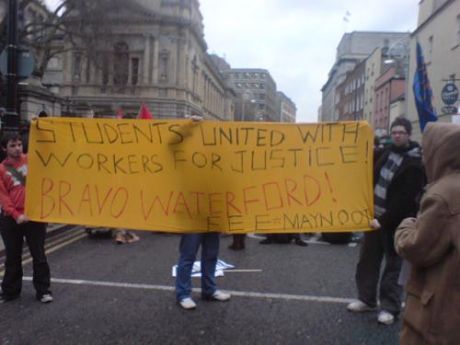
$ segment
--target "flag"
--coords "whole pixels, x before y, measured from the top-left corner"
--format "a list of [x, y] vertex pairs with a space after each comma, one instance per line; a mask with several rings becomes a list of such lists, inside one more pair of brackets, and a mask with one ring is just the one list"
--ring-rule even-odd
[[120, 107], [118, 107], [116, 111], [116, 119], [124, 119], [122, 118], [126, 115], [125, 114], [122, 108]]
[[421, 46], [418, 41], [416, 44], [416, 58], [417, 66], [413, 82], [413, 89], [415, 101], [416, 106], [419, 118], [419, 122], [422, 133], [428, 121], [437, 121], [437, 116], [434, 110], [431, 102], [432, 100], [432, 92], [429, 81], [427, 73], [426, 64], [424, 63], [424, 59]]
[[148, 107], [146, 104], [142, 103], [141, 106], [139, 113], [137, 117], [137, 119], [153, 119], [153, 116]]

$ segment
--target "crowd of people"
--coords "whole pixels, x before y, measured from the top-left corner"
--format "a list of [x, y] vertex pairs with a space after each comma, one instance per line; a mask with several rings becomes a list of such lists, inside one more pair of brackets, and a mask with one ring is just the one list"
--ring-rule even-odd
[[[371, 231], [363, 233], [355, 276], [358, 299], [347, 306], [349, 312], [359, 313], [377, 311], [377, 322], [386, 325], [393, 324], [400, 315], [405, 295], [405, 304], [402, 324], [401, 345], [432, 344], [460, 344], [460, 281], [458, 274], [460, 270], [460, 156], [457, 151], [460, 146], [460, 125], [444, 123], [429, 123], [423, 135], [422, 147], [411, 140], [412, 125], [406, 118], [397, 118], [390, 126], [391, 144], [381, 147], [376, 141], [374, 168], [374, 218], [370, 222]], [[44, 248], [46, 224], [28, 220], [24, 212], [25, 188], [27, 173], [27, 157], [23, 152], [25, 136], [18, 133], [5, 133], [1, 140], [1, 149], [5, 156], [0, 166], [0, 231], [5, 247], [6, 261], [0, 297], [3, 302], [14, 300], [20, 296], [22, 285], [22, 250], [24, 239], [27, 243], [33, 260], [33, 282], [37, 300], [43, 303], [53, 302], [50, 286], [50, 271]], [[184, 310], [196, 309], [196, 304], [192, 297], [191, 272], [198, 252], [201, 246], [201, 299], [222, 302], [230, 300], [231, 295], [220, 290], [216, 287], [215, 272], [219, 249], [220, 233], [185, 234], [181, 236], [175, 288], [177, 302]], [[294, 243], [301, 246], [307, 245], [298, 234], [271, 234], [259, 243]], [[115, 232], [115, 242], [120, 243], [130, 243], [140, 239], [133, 233], [124, 230]], [[240, 250], [245, 249], [245, 234], [236, 234], [229, 249]], [[403, 265], [409, 269], [400, 270]]]
[[[458, 274], [460, 266], [460, 156], [457, 151], [460, 146], [460, 126], [448, 123], [428, 123], [423, 136], [422, 147], [410, 140], [412, 129], [411, 123], [406, 118], [398, 118], [391, 125], [391, 144], [385, 149], [376, 147], [376, 160], [374, 166], [374, 199], [375, 217], [369, 226], [375, 230], [364, 234], [355, 276], [358, 293], [358, 299], [347, 306], [348, 310], [356, 313], [369, 312], [378, 309], [377, 322], [386, 325], [393, 324], [400, 314], [402, 305], [405, 305], [402, 319], [401, 344], [406, 345], [433, 344], [447, 344], [452, 345], [460, 343], [460, 281]], [[401, 296], [405, 296], [405, 302], [401, 303]], [[404, 264], [408, 269], [400, 270]]]

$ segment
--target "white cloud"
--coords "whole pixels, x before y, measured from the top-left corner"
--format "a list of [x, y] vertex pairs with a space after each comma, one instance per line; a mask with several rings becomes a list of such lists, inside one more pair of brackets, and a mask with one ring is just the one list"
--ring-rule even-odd
[[[415, 28], [418, 6], [415, 0], [388, 0], [384, 2], [375, 0], [351, 0], [347, 1], [329, 0], [318, 1], [308, 0], [235, 0], [229, 1], [201, 0], [201, 11], [204, 17], [205, 37], [211, 52], [226, 56], [227, 61], [235, 68], [267, 68], [277, 83], [277, 87], [286, 94], [296, 103], [298, 110], [298, 121], [305, 122], [316, 121], [318, 108], [321, 102], [321, 88], [327, 80], [328, 73], [335, 59], [336, 49], [343, 33], [355, 30], [378, 31], [409, 31]], [[350, 14], [347, 23], [342, 20], [348, 10]]]

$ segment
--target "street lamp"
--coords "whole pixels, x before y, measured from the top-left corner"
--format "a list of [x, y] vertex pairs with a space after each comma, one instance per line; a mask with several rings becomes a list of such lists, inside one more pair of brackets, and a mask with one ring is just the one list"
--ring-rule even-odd
[[18, 68], [17, 61], [17, 50], [18, 36], [17, 32], [18, 8], [17, 0], [9, 0], [8, 5], [8, 24], [7, 53], [6, 98], [6, 112], [4, 116], [4, 126], [2, 126], [4, 131], [17, 131], [19, 128], [19, 117], [17, 111], [18, 97], [17, 72]]
[[251, 105], [252, 104], [256, 103], [256, 100], [254, 99], [248, 99], [244, 96], [249, 95], [245, 93], [242, 97], [242, 112], [241, 121], [246, 121], [245, 116], [245, 105], [247, 101], [249, 101]]

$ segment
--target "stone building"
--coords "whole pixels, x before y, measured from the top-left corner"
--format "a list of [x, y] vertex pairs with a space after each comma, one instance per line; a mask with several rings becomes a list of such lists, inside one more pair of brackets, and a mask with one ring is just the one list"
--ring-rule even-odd
[[291, 123], [295, 123], [296, 121], [296, 115], [297, 109], [295, 103], [281, 91], [277, 91], [277, 105], [279, 114], [279, 118], [278, 121], [283, 122]]
[[[421, 45], [427, 67], [428, 76], [433, 92], [433, 106], [440, 121], [453, 122], [453, 115], [457, 114], [460, 106], [459, 88], [460, 84], [460, 0], [424, 0], [419, 2], [418, 26], [411, 36], [409, 74], [411, 87], [416, 69], [416, 56], [415, 49], [417, 40]], [[414, 124], [414, 137], [420, 140], [420, 129], [418, 123], [418, 116], [414, 101], [413, 89], [409, 86], [407, 100], [408, 117]]]
[[322, 93], [321, 121], [336, 121], [339, 117], [337, 110], [337, 105], [338, 101], [336, 91], [336, 87], [344, 81], [347, 72], [353, 70], [358, 63], [365, 59], [378, 47], [382, 47], [389, 46], [395, 42], [409, 36], [409, 33], [391, 32], [365, 32], [355, 31], [353, 32], [344, 34], [337, 48], [336, 59], [329, 73], [327, 81], [321, 89]]
[[102, 44], [91, 56], [84, 50], [71, 49], [53, 63], [63, 68], [60, 93], [66, 100], [63, 111], [69, 115], [96, 116], [114, 115], [119, 108], [127, 115], [132, 117], [137, 114], [141, 103], [147, 103], [155, 118], [173, 118], [196, 114], [215, 120], [232, 120], [234, 112], [233, 102], [234, 94], [226, 85], [221, 75], [207, 52], [207, 45], [204, 39], [202, 17], [197, 0], [128, 0], [114, 2], [113, 8], [104, 17], [105, 25], [109, 25], [106, 44]]
[[246, 121], [279, 121], [279, 117], [276, 102], [276, 84], [269, 71], [262, 69], [241, 68], [223, 72], [229, 86], [235, 91], [237, 98], [235, 101], [235, 120]]

